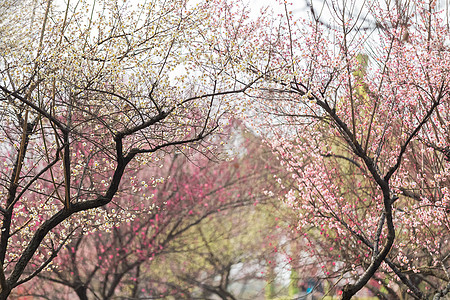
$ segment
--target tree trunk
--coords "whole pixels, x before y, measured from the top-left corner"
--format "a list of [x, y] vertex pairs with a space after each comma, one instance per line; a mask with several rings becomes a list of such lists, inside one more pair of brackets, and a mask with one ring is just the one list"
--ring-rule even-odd
[[80, 300], [88, 300], [87, 293], [87, 286], [82, 283], [81, 283], [76, 287], [74, 289], [75, 291]]
[[0, 294], [0, 300], [7, 300], [11, 292], [11, 289], [5, 289], [1, 291]]

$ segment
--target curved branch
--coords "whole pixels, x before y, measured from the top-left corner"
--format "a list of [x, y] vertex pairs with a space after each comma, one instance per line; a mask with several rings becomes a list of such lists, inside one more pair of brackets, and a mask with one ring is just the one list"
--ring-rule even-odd
[[21, 102], [25, 104], [26, 104], [32, 108], [37, 112], [43, 115], [59, 128], [62, 132], [67, 133], [69, 132], [69, 129], [62, 123], [54, 117], [49, 113], [36, 105], [24, 97], [23, 97], [16, 92], [9, 91], [8, 89], [3, 86], [0, 85], [0, 89], [8, 95], [12, 96]]

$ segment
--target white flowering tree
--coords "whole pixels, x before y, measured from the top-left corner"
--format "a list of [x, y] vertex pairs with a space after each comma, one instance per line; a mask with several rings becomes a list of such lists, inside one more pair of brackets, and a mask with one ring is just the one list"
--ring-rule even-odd
[[[208, 1], [192, 4], [188, 1], [174, 0], [137, 3], [115, 0], [64, 2], [24, 0], [3, 2], [0, 6], [0, 106], [0, 159], [2, 164], [0, 191], [1, 234], [0, 239], [0, 299], [6, 299], [12, 290], [47, 268], [63, 246], [75, 234], [89, 231], [93, 228], [104, 230], [131, 216], [128, 209], [139, 209], [138, 203], [132, 201], [111, 213], [101, 208], [119, 197], [126, 197], [121, 184], [123, 175], [156, 163], [165, 152], [190, 146], [199, 151], [213, 151], [207, 137], [220, 128], [221, 118], [230, 108], [229, 103], [232, 96], [248, 90], [259, 78], [241, 74], [256, 48], [252, 43], [260, 24], [247, 22], [245, 7], [219, 0]], [[146, 177], [148, 184], [156, 183]]]

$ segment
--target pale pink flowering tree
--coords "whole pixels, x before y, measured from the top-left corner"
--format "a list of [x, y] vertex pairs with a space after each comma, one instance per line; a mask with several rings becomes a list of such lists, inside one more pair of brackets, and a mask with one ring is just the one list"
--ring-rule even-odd
[[372, 1], [325, 1], [308, 3], [310, 19], [296, 20], [289, 11], [289, 4], [285, 4], [286, 17], [279, 36], [267, 38], [267, 47], [273, 48], [270, 72], [254, 66], [250, 71], [264, 75], [271, 84], [260, 97], [262, 101], [257, 109], [269, 117], [258, 122], [270, 124], [275, 130], [270, 131], [272, 147], [291, 176], [291, 182], [280, 182], [288, 192], [285, 200], [298, 214], [298, 227], [305, 240], [305, 246], [322, 272], [321, 278], [330, 280], [331, 287], [341, 287], [342, 299], [349, 299], [365, 286], [369, 286], [375, 278], [389, 290], [389, 297], [396, 294], [396, 285], [415, 298], [424, 299], [431, 295], [438, 299], [449, 292], [450, 247], [449, 243], [448, 192], [449, 166], [450, 50], [447, 6], [435, 1], [382, 2]]
[[[221, 116], [231, 110], [229, 101], [234, 94], [242, 93], [258, 80], [258, 75], [246, 75], [238, 56], [249, 56], [256, 48], [251, 34], [259, 29], [259, 22], [248, 22], [246, 9], [236, 2], [232, 4], [222, 1], [205, 1], [194, 4], [187, 1], [148, 1], [144, 4], [131, 1], [82, 1], [61, 3], [49, 0], [31, 1], [8, 1], [0, 6], [1, 21], [0, 58], [1, 139], [0, 158], [2, 165], [0, 192], [1, 197], [0, 276], [0, 299], [6, 299], [13, 288], [29, 280], [43, 270], [49, 268], [53, 259], [75, 233], [88, 232], [95, 228], [105, 230], [127, 219], [128, 210], [113, 211], [100, 208], [127, 194], [122, 180], [133, 174], [146, 174], [139, 171], [148, 165], [161, 164], [165, 152], [193, 147], [198, 151], [215, 151], [209, 136], [221, 126]], [[126, 208], [139, 210], [131, 200]]]

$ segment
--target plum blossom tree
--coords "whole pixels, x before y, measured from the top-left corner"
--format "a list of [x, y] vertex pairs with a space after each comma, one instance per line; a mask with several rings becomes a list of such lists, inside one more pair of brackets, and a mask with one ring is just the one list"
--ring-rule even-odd
[[396, 297], [397, 287], [418, 300], [433, 296], [436, 300], [450, 292], [449, 195], [449, 128], [450, 90], [449, 57], [450, 53], [448, 4], [435, 1], [314, 1], [309, 3], [309, 19], [295, 19], [285, 2], [285, 21], [277, 36], [267, 38], [267, 47], [273, 49], [269, 71], [253, 67], [251, 72], [264, 75], [271, 84], [260, 96], [259, 114], [268, 114], [266, 120], [253, 118], [260, 123], [267, 122], [272, 128], [270, 142], [285, 167], [291, 174], [291, 183], [282, 182], [287, 192], [285, 200], [298, 214], [297, 224], [305, 241], [304, 248], [321, 270], [320, 278], [329, 280], [332, 287], [339, 288], [343, 299], [349, 299], [365, 286], [377, 281], [390, 291], [384, 298]]
[[[80, 299], [109, 299], [120, 296], [133, 298], [175, 296], [179, 298], [188, 298], [194, 285], [225, 299], [235, 299], [227, 289], [231, 281], [230, 270], [236, 264], [262, 255], [261, 246], [266, 231], [274, 224], [257, 218], [265, 215], [259, 207], [266, 207], [273, 197], [261, 192], [270, 188], [268, 178], [275, 169], [267, 162], [268, 148], [249, 140], [251, 135], [239, 132], [241, 157], [228, 161], [215, 162], [202, 155], [193, 155], [188, 158], [177, 154], [168, 156], [163, 168], [144, 169], [145, 174], [134, 175], [130, 184], [132, 201], [142, 206], [133, 212], [128, 209], [129, 219], [105, 232], [99, 230], [80, 237], [67, 244], [54, 261], [57, 267], [48, 272], [42, 272], [29, 286], [31, 295], [51, 299], [69, 299], [73, 293]], [[166, 179], [155, 186], [134, 181], [134, 177], [147, 178], [157, 175]], [[130, 200], [122, 201], [118, 199], [112, 209], [119, 210]], [[218, 285], [214, 280], [219, 274], [224, 277]], [[246, 278], [256, 275], [246, 274]]]
[[[130, 218], [128, 209], [106, 210], [101, 207], [127, 195], [126, 184], [144, 180], [135, 176], [151, 176], [141, 170], [150, 164], [162, 164], [164, 153], [175, 150], [184, 151], [188, 146], [204, 152], [215, 151], [209, 136], [221, 126], [221, 117], [230, 110], [229, 102], [233, 95], [243, 92], [259, 79], [257, 75], [244, 75], [242, 62], [234, 57], [248, 57], [246, 63], [252, 61], [251, 54], [255, 49], [253, 35], [260, 26], [258, 22], [248, 22], [246, 9], [237, 2], [207, 1], [194, 4], [180, 0], [136, 2], [115, 0], [64, 2], [30, 1], [6, 1], [0, 5], [0, 57], [1, 141], [0, 158], [3, 165], [0, 177], [1, 215], [0, 254], [0, 299], [6, 299], [14, 288], [26, 282], [48, 267], [66, 243], [72, 244], [73, 234], [90, 231], [93, 227], [104, 231]], [[140, 209], [131, 199], [124, 207], [132, 209]]]

